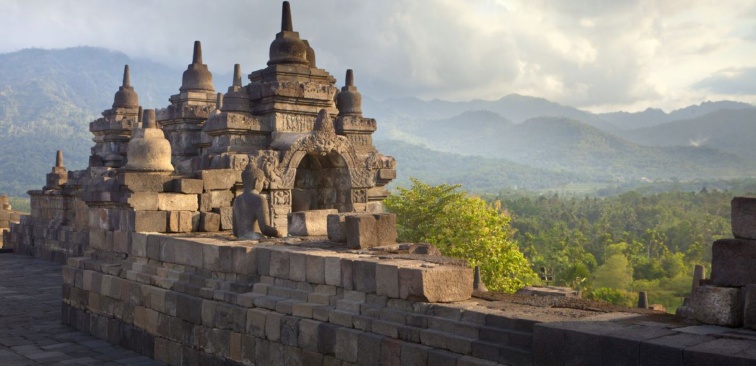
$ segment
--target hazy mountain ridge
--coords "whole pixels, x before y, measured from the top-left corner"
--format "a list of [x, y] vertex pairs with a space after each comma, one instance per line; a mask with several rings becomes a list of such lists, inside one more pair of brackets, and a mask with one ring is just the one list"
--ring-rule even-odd
[[[755, 120], [756, 110], [745, 103], [731, 102], [703, 103], [666, 114], [659, 110], [650, 110], [622, 118], [647, 118], [656, 123], [671, 116], [701, 114], [693, 119], [663, 123], [651, 128], [624, 131], [613, 124], [619, 121], [539, 98], [511, 94], [495, 101], [476, 100], [467, 102], [427, 101], [411, 98], [376, 101], [365, 94], [363, 108], [366, 117], [377, 118], [379, 128], [375, 135], [376, 146], [399, 159], [400, 183], [412, 175], [434, 183], [461, 183], [471, 190], [493, 191], [514, 186], [533, 189], [557, 188], [572, 183], [604, 183], [643, 177], [754, 176], [752, 155], [741, 153], [749, 144], [746, 137], [756, 135], [748, 119]], [[92, 144], [88, 123], [111, 106], [113, 96], [121, 83], [123, 64], [130, 64], [132, 84], [145, 108], [167, 107], [169, 96], [178, 92], [183, 71], [145, 60], [135, 60], [117, 52], [88, 46], [61, 50], [31, 49], [0, 55], [0, 193], [21, 196], [29, 189], [39, 189], [54, 162], [55, 150], [63, 149], [68, 169], [80, 169], [86, 166]], [[223, 92], [231, 82], [230, 74], [213, 72], [216, 89]], [[689, 146], [696, 130], [710, 139], [700, 147]], [[733, 121], [730, 128], [721, 124], [728, 117]]]
[[746, 103], [730, 101], [707, 101], [697, 105], [693, 105], [666, 113], [660, 109], [656, 108], [648, 108], [641, 112], [630, 113], [628, 112], [615, 112], [598, 114], [599, 117], [609, 122], [622, 129], [627, 130], [651, 127], [679, 120], [683, 120], [697, 118], [721, 110], [733, 110], [754, 109], [754, 106]]

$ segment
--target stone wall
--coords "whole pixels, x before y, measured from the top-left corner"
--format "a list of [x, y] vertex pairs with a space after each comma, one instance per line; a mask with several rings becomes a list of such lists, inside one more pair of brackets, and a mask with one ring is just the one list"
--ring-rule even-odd
[[64, 264], [67, 258], [83, 255], [88, 244], [87, 209], [86, 204], [74, 195], [65, 194], [60, 191], [29, 191], [30, 198], [31, 214], [20, 216], [20, 222], [12, 225], [10, 231], [6, 234], [8, 246], [13, 249], [16, 253], [28, 255]]
[[[90, 244], [93, 249], [91, 257], [70, 259], [64, 269], [63, 314], [64, 322], [114, 343], [125, 346], [170, 364], [325, 365], [339, 364], [486, 365], [500, 363], [526, 366], [532, 363], [531, 344], [534, 319], [511, 318], [478, 303], [467, 301], [472, 291], [472, 270], [439, 257], [415, 256], [410, 259], [400, 256], [379, 257], [332, 248], [326, 242], [302, 244], [296, 239], [287, 239], [288, 244], [238, 242], [209, 238], [186, 238], [156, 234], [133, 233], [126, 237], [92, 236]], [[456, 301], [447, 305], [438, 301]], [[128, 256], [114, 255], [123, 251]]]
[[10, 201], [8, 196], [2, 195], [0, 198], [0, 249], [4, 249], [4, 242], [9, 242], [9, 240], [5, 240], [4, 238], [7, 234], [12, 223], [18, 223], [20, 220], [21, 212], [13, 211], [11, 206]]

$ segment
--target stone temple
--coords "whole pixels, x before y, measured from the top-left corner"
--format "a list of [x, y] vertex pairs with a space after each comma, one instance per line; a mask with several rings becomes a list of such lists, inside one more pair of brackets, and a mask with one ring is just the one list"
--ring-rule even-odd
[[[249, 73], [246, 86], [238, 64], [226, 94], [216, 93], [198, 41], [178, 91], [163, 109], [142, 109], [127, 66], [111, 107], [89, 125], [94, 141], [87, 169], [67, 171], [60, 151], [42, 189], [30, 191], [31, 213], [25, 216], [11, 210], [6, 196], [0, 196], [1, 248], [62, 263], [62, 323], [171, 365], [475, 365], [743, 364], [756, 358], [745, 351], [756, 348], [754, 338], [741, 339], [738, 332], [703, 334], [684, 321], [643, 309], [632, 313], [561, 307], [558, 299], [548, 300], [549, 306], [532, 306], [530, 298], [515, 300], [473, 290], [473, 271], [465, 261], [442, 257], [428, 244], [398, 243], [394, 215], [382, 212], [381, 201], [389, 194], [384, 186], [396, 177], [396, 160], [377, 151], [371, 140], [377, 121], [363, 116], [354, 73], [347, 69], [344, 85], [338, 88], [334, 76], [317, 67], [315, 52], [294, 30], [289, 3], [284, 1], [281, 30], [270, 45], [268, 67]], [[715, 246], [715, 264], [711, 282], [698, 287], [692, 302], [710, 310], [714, 323], [756, 329], [754, 297], [753, 249], [744, 257], [739, 248], [756, 248], [756, 234], [748, 231], [745, 240]], [[747, 226], [753, 224], [756, 210], [748, 209]]]

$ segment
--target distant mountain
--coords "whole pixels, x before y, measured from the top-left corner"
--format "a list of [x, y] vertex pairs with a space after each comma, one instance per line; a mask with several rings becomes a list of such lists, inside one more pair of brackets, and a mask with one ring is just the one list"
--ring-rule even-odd
[[[86, 166], [92, 143], [92, 136], [88, 129], [88, 123], [100, 115], [101, 111], [111, 108], [114, 95], [122, 81], [123, 66], [129, 63], [131, 71], [131, 82], [139, 96], [140, 104], [148, 108], [161, 108], [167, 106], [170, 95], [178, 93], [183, 71], [145, 60], [132, 59], [122, 53], [93, 47], [79, 47], [59, 50], [28, 49], [0, 55], [0, 193], [21, 196], [29, 189], [43, 187], [45, 177], [55, 160], [55, 150], [64, 150], [65, 165], [70, 169], [80, 169]], [[230, 85], [231, 77], [226, 74], [213, 79], [220, 84]]]
[[742, 109], [732, 109], [718, 110], [695, 118], [670, 122], [655, 126], [623, 132], [622, 136], [631, 141], [641, 144], [656, 146], [698, 146], [712, 148], [735, 154], [752, 161], [756, 160], [756, 151], [753, 140], [756, 135], [756, 108], [746, 108]]
[[476, 100], [461, 102], [453, 102], [437, 100], [425, 101], [415, 98], [390, 99], [380, 102], [373, 100], [366, 100], [364, 110], [371, 113], [370, 115], [390, 123], [389, 128], [402, 127], [409, 121], [446, 119], [470, 111], [480, 111], [484, 110], [496, 113], [515, 123], [520, 123], [528, 119], [545, 116], [558, 117], [565, 117], [578, 120], [590, 125], [612, 132], [619, 129], [613, 124], [603, 120], [600, 116], [571, 107], [558, 104], [545, 99], [515, 94], [511, 94], [494, 101]]
[[754, 109], [752, 105], [746, 103], [730, 101], [721, 101], [713, 102], [704, 102], [699, 105], [694, 105], [675, 110], [669, 113], [665, 113], [661, 109], [649, 108], [641, 112], [630, 113], [628, 112], [615, 112], [598, 114], [599, 117], [622, 129], [629, 130], [654, 126], [673, 121], [696, 118], [716, 111], [725, 110], [731, 110]]
[[497, 193], [504, 188], [511, 188], [535, 190], [554, 189], [570, 184], [592, 181], [583, 175], [569, 172], [555, 172], [514, 163], [503, 159], [485, 158], [474, 156], [464, 156], [430, 149], [422, 146], [395, 140], [381, 140], [376, 142], [376, 146], [382, 153], [396, 157], [399, 162], [396, 182], [392, 182], [391, 186], [398, 186], [409, 187], [409, 177], [417, 178], [431, 184], [462, 184], [464, 189], [475, 192]]
[[[449, 119], [424, 122], [425, 128], [407, 128], [416, 134], [405, 136], [405, 141], [424, 143], [432, 149], [451, 153], [505, 159], [513, 162], [551, 171], [579, 173], [597, 179], [637, 179], [641, 177], [662, 178], [681, 178], [739, 176], [743, 167], [754, 167], [753, 163], [734, 155], [703, 147], [650, 147], [638, 145], [578, 121], [566, 118], [542, 117], [531, 119], [519, 124], [512, 124], [482, 112], [468, 113]], [[470, 120], [469, 116], [481, 116], [480, 121]]]
[[[649, 177], [710, 177], [753, 176], [755, 157], [748, 138], [756, 135], [751, 124], [756, 108], [737, 102], [709, 102], [665, 114], [659, 110], [649, 110], [636, 114], [594, 114], [539, 98], [512, 94], [493, 101], [475, 100], [466, 102], [428, 101], [412, 98], [377, 101], [365, 95], [363, 101], [364, 116], [377, 118], [379, 128], [374, 136], [376, 145], [399, 160], [400, 177], [416, 176], [430, 182], [462, 183], [470, 190], [493, 191], [514, 186], [535, 189], [555, 188], [574, 183], [605, 183]], [[113, 96], [121, 83], [123, 64], [130, 64], [132, 82], [143, 106], [151, 108], [167, 107], [169, 96], [178, 92], [183, 71], [145, 60], [132, 59], [122, 53], [93, 47], [78, 47], [61, 50], [31, 49], [0, 55], [0, 194], [23, 196], [26, 190], [40, 188], [54, 161], [55, 149], [64, 150], [66, 167], [72, 170], [85, 168], [93, 142], [87, 124], [112, 105]], [[217, 91], [225, 91], [231, 81], [229, 70], [212, 70]], [[640, 120], [659, 125], [650, 129], [623, 130], [614, 125], [639, 125]], [[682, 116], [694, 116], [683, 121], [668, 122]], [[690, 146], [693, 141], [701, 147]]]

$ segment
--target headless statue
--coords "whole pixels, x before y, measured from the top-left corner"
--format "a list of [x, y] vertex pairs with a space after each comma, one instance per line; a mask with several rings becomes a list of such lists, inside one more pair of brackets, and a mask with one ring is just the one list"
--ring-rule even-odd
[[278, 230], [270, 225], [269, 211], [269, 206], [266, 198], [259, 193], [264, 184], [264, 177], [260, 171], [255, 171], [251, 162], [250, 162], [242, 173], [242, 180], [244, 188], [244, 192], [235, 199], [233, 205], [233, 232], [238, 240], [258, 240], [263, 239], [267, 236], [272, 236], [277, 237], [281, 235]]

